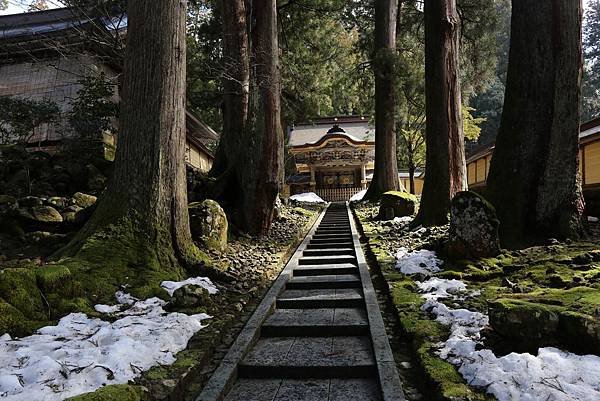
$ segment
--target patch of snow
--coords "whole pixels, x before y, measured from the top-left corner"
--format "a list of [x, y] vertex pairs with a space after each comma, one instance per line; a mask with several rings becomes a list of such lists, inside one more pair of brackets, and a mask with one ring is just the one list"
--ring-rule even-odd
[[313, 192], [309, 192], [307, 193], [297, 194], [290, 197], [290, 200], [299, 201], [297, 202], [316, 203], [328, 203], [325, 201], [316, 194]]
[[168, 292], [171, 297], [177, 289], [189, 284], [196, 285], [200, 286], [208, 291], [212, 295], [217, 293], [218, 291], [217, 287], [215, 286], [209, 278], [203, 277], [197, 277], [193, 278], [190, 278], [186, 280], [177, 282], [169, 281], [164, 281], [159, 285], [163, 288]]
[[402, 273], [409, 274], [415, 274], [419, 273], [429, 275], [433, 273], [441, 271], [440, 266], [443, 262], [436, 256], [435, 252], [427, 250], [411, 251], [404, 247], [401, 247], [396, 254], [396, 268], [400, 270]]
[[466, 285], [462, 281], [453, 279], [451, 280], [433, 277], [424, 282], [417, 282], [417, 285], [420, 290], [426, 294], [422, 296], [426, 299], [436, 299], [446, 298], [466, 292]]
[[591, 222], [596, 223], [600, 221], [600, 219], [597, 217], [592, 216], [588, 216], [588, 221]]
[[362, 200], [363, 200], [364, 197], [367, 191], [368, 190], [361, 190], [361, 191], [352, 196], [349, 201], [352, 202], [358, 202]]
[[[119, 313], [120, 318], [112, 323], [80, 313], [72, 313], [62, 318], [57, 325], [41, 328], [36, 334], [19, 339], [13, 339], [8, 335], [0, 336], [0, 399], [15, 401], [37, 400], [56, 401], [95, 390], [105, 385], [126, 383], [155, 365], [171, 365], [175, 360], [175, 354], [185, 348], [190, 338], [205, 326], [201, 322], [212, 317], [206, 314], [187, 315], [180, 313], [167, 313], [162, 307], [167, 303], [157, 298], [140, 301], [124, 293], [117, 293], [116, 297], [122, 305], [131, 305], [130, 309]], [[107, 305], [97, 305], [96, 310], [114, 310]]]
[[[489, 317], [482, 313], [465, 309], [451, 309], [439, 300], [446, 298], [459, 299], [464, 296], [467, 289], [465, 284], [458, 280], [449, 280], [433, 277], [424, 282], [416, 282], [419, 289], [424, 292], [423, 297], [427, 300], [421, 308], [425, 311], [431, 313], [437, 321], [450, 327], [451, 334], [447, 340], [439, 345], [438, 353], [440, 357], [457, 366], [460, 373], [470, 385], [486, 389], [488, 393], [492, 394], [500, 401], [600, 401], [600, 357], [595, 355], [586, 355], [582, 356], [550, 347], [540, 348], [537, 355], [526, 353], [512, 353], [498, 358], [491, 349], [482, 349], [481, 332], [489, 323]], [[417, 256], [402, 247], [398, 254], [398, 266], [402, 270], [424, 273], [432, 270], [425, 267], [418, 269], [413, 262], [422, 258], [434, 260], [435, 256], [430, 254]], [[470, 291], [469, 296], [479, 295], [481, 291]], [[432, 262], [422, 261], [428, 266], [433, 266]]]
[[411, 216], [404, 216], [402, 217], [395, 217], [393, 220], [394, 222], [399, 223], [405, 223], [403, 224], [410, 223], [413, 219], [413, 217]]

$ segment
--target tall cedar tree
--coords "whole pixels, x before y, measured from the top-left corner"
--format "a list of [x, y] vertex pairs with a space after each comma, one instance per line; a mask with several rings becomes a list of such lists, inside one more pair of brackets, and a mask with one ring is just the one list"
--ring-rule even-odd
[[92, 217], [62, 254], [74, 255], [85, 245], [87, 238], [105, 229], [116, 234], [125, 231], [124, 238], [135, 238], [136, 255], [147, 264], [156, 263], [166, 269], [195, 264], [198, 251], [191, 238], [187, 205], [186, 176], [184, 161], [185, 141], [186, 3], [178, 0], [164, 0], [156, 2], [128, 1], [128, 35], [126, 49], [120, 119], [120, 133], [114, 166], [113, 176]]
[[389, 191], [395, 191], [400, 189], [397, 164], [395, 122], [396, 90], [395, 79], [396, 39], [396, 31], [398, 8], [398, 0], [375, 0], [375, 52], [374, 59], [375, 93], [375, 166], [372, 180], [364, 199], [378, 199], [382, 193]]
[[582, 213], [583, 205], [578, 177], [578, 141], [582, 62], [581, 28], [582, 4], [577, 0], [568, 1], [556, 0], [549, 1], [520, 0], [513, 1], [509, 60], [505, 99], [501, 123], [488, 179], [489, 198], [496, 208], [500, 222], [501, 241], [507, 247], [519, 247], [541, 238], [553, 236], [576, 237], [582, 233]]
[[425, 0], [425, 61], [426, 81], [425, 85], [426, 97], [426, 174], [419, 213], [414, 223], [430, 226], [447, 224], [451, 198], [458, 192], [467, 189], [466, 172], [459, 72], [459, 33], [460, 23], [455, 0]]
[[265, 234], [271, 226], [275, 201], [279, 192], [283, 176], [283, 133], [280, 120], [281, 108], [280, 102], [281, 86], [280, 80], [276, 0], [253, 0], [247, 3], [243, 0], [223, 1], [224, 55], [227, 67], [224, 74], [224, 132], [211, 175], [217, 177], [215, 195], [236, 210], [236, 223], [240, 229], [252, 234]]

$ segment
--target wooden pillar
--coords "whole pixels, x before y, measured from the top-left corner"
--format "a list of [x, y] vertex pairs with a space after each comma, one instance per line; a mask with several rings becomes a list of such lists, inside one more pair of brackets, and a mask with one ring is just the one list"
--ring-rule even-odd
[[360, 182], [362, 190], [367, 188], [366, 171], [366, 164], [362, 164], [361, 167], [361, 180]]
[[311, 165], [310, 168], [310, 189], [313, 193], [314, 192], [316, 191], [316, 183], [315, 170], [314, 166]]

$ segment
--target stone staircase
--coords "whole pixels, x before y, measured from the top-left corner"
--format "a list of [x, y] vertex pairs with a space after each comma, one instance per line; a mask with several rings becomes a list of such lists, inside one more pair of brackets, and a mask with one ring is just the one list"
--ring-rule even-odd
[[310, 240], [301, 245], [289, 270], [289, 276], [275, 298], [273, 305], [258, 327], [245, 352], [240, 352], [234, 377], [221, 393], [210, 390], [210, 383], [197, 400], [256, 401], [292, 401], [296, 400], [325, 401], [346, 401], [405, 400], [370, 279], [358, 241], [358, 237], [345, 204], [331, 204], [318, 225], [309, 235]]

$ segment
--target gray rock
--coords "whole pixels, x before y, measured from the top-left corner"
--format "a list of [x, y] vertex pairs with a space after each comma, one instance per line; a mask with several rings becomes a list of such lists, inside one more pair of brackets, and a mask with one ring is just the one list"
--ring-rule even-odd
[[58, 209], [59, 210], [61, 210], [67, 207], [69, 202], [67, 198], [63, 197], [51, 197], [45, 202], [49, 205]]
[[82, 208], [87, 208], [94, 205], [97, 201], [97, 197], [79, 192], [78, 192], [73, 195], [72, 204], [73, 202], [73, 204]]
[[493, 257], [500, 253], [499, 237], [498, 232], [499, 222], [496, 216], [496, 212], [492, 205], [479, 195], [473, 192], [467, 191], [460, 192], [452, 199], [448, 247], [448, 253], [450, 257], [459, 259], [466, 258]]
[[212, 200], [206, 200], [202, 202], [194, 202], [189, 205], [190, 223], [191, 232], [194, 239], [198, 241], [211, 250], [224, 251], [227, 246], [227, 239], [228, 223], [226, 215], [224, 211], [216, 201]]
[[36, 206], [30, 209], [35, 221], [43, 223], [62, 223], [63, 219], [60, 213], [56, 209], [51, 206]]
[[391, 220], [398, 217], [412, 216], [415, 212], [418, 201], [417, 197], [407, 192], [394, 191], [390, 191], [382, 194], [378, 218], [380, 220]]
[[173, 294], [171, 302], [174, 306], [183, 308], [187, 307], [206, 306], [210, 305], [211, 302], [209, 293], [206, 289], [200, 286], [190, 284], [177, 289]]

